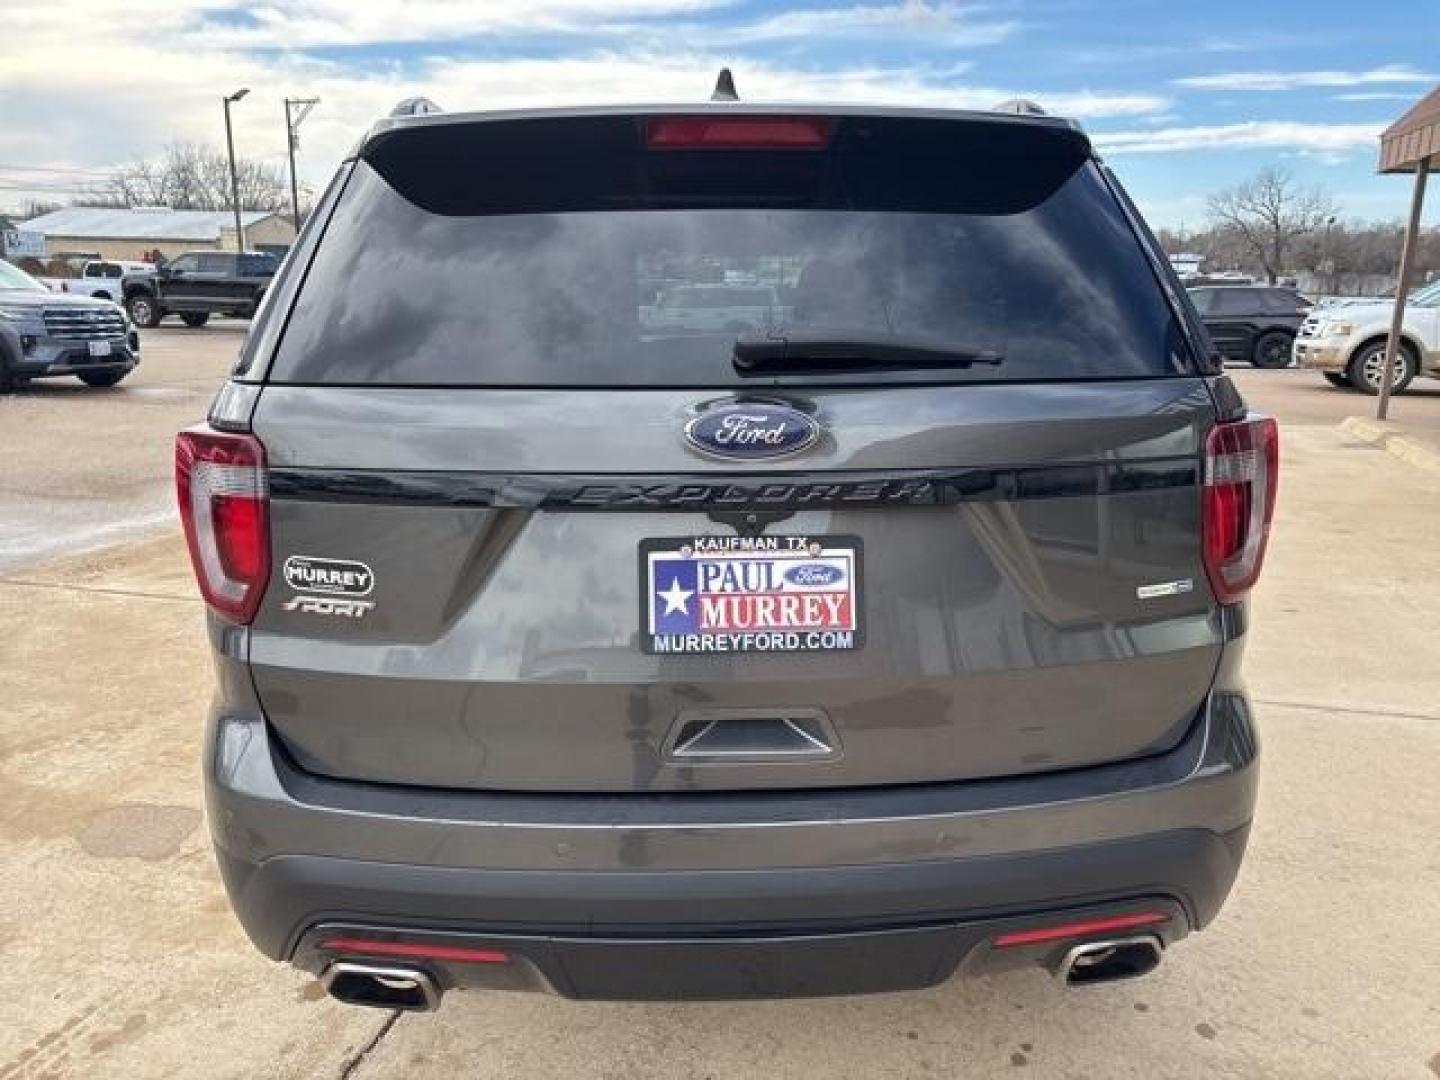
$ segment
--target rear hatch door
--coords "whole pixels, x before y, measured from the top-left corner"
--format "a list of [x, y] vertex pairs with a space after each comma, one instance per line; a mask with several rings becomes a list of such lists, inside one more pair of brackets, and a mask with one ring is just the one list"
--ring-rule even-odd
[[[609, 114], [400, 128], [373, 142], [355, 165], [297, 299], [253, 418], [271, 467], [272, 583], [251, 631], [252, 674], [270, 723], [301, 766], [335, 777], [452, 788], [611, 792], [890, 784], [1010, 776], [1132, 758], [1173, 746], [1201, 708], [1222, 649], [1220, 618], [1200, 565], [1198, 453], [1214, 412], [1140, 242], [1074, 131], [1050, 123], [847, 116], [776, 128], [657, 135], [653, 118]], [[735, 341], [759, 339], [877, 342], [819, 358], [784, 353], [758, 373], [735, 367]], [[953, 364], [894, 360], [896, 340], [954, 352]]]

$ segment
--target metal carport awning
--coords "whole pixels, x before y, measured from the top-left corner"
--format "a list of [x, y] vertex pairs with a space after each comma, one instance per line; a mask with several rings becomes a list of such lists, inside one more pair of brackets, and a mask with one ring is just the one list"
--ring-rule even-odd
[[1440, 160], [1440, 86], [1437, 86], [1381, 134], [1379, 170], [1381, 174], [1415, 173], [1409, 218], [1404, 237], [1392, 320], [1383, 363], [1381, 389], [1378, 401], [1377, 419], [1386, 419], [1394, 378], [1393, 366], [1400, 338], [1419, 231], [1427, 178], [1431, 166]]

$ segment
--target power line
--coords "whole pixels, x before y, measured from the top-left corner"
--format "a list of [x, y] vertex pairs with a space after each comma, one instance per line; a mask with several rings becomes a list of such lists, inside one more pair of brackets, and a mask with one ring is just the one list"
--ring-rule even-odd
[[96, 193], [96, 189], [92, 187], [64, 187], [39, 183], [7, 182], [0, 179], [0, 190], [27, 192], [41, 192], [49, 194], [72, 195], [87, 195]]
[[38, 172], [108, 177], [113, 174], [114, 170], [109, 168], [95, 169], [56, 166], [54, 167], [0, 163], [0, 171]]

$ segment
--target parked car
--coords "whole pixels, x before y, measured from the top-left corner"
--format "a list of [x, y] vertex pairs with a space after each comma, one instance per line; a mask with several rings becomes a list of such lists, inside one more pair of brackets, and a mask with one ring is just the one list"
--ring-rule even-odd
[[[208, 819], [233, 909], [261, 952], [314, 973], [338, 1000], [388, 1008], [432, 1009], [449, 988], [541, 989], [578, 998], [721, 998], [895, 990], [1016, 965], [1042, 964], [1072, 986], [1145, 974], [1175, 942], [1214, 919], [1236, 875], [1255, 805], [1258, 740], [1240, 671], [1248, 593], [1261, 568], [1276, 490], [1277, 434], [1220, 370], [1157, 244], [1079, 126], [1045, 115], [733, 104], [390, 117], [363, 138], [308, 221], [206, 422], [177, 436], [177, 495], [219, 675], [204, 750]], [[646, 329], [643, 284], [690, 268], [785, 268], [790, 315], [766, 331]]]
[[153, 275], [156, 271], [155, 265], [139, 261], [107, 260], [90, 260], [85, 262], [78, 277], [61, 279], [58, 283], [60, 291], [89, 296], [118, 303], [123, 300], [123, 281], [127, 276], [138, 279]]
[[212, 314], [226, 315], [241, 318], [253, 318], [278, 268], [279, 260], [270, 253], [201, 251], [182, 254], [167, 263], [152, 275], [127, 275], [123, 282], [125, 305], [133, 321], [140, 327], [156, 327], [166, 315], [177, 314], [188, 327], [197, 328], [204, 326]]
[[1249, 362], [1259, 368], [1280, 368], [1290, 365], [1292, 344], [1311, 303], [1290, 287], [1227, 286], [1192, 287], [1189, 294], [1204, 322], [1216, 351], [1227, 359]]
[[91, 387], [116, 386], [140, 361], [139, 338], [120, 307], [112, 302], [51, 292], [42, 283], [7, 262], [0, 260], [0, 392], [7, 392], [35, 378], [75, 376]]
[[[1318, 309], [1304, 321], [1293, 347], [1296, 365], [1320, 371], [1330, 385], [1356, 389], [1372, 395], [1380, 393], [1384, 367], [1384, 354], [1393, 314], [1393, 300], [1354, 302]], [[1440, 378], [1440, 281], [1412, 292], [1407, 301], [1401, 339], [1395, 356], [1392, 392], [1403, 392], [1418, 374]]]

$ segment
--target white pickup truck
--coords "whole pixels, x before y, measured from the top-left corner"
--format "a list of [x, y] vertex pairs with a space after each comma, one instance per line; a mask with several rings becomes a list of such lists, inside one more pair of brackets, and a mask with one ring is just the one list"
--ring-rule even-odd
[[147, 262], [120, 260], [91, 260], [84, 263], [79, 277], [60, 279], [52, 284], [59, 291], [88, 296], [118, 303], [123, 301], [122, 280], [128, 276], [140, 274], [154, 274], [155, 266]]
[[[1393, 311], [1391, 300], [1368, 303], [1352, 303], [1318, 307], [1303, 321], [1292, 349], [1296, 366], [1319, 370], [1333, 386], [1354, 388], [1370, 394], [1379, 394], [1383, 370], [1383, 357]], [[1440, 281], [1413, 291], [1407, 302], [1400, 346], [1397, 350], [1392, 391], [1401, 392], [1418, 374], [1440, 378]]]

